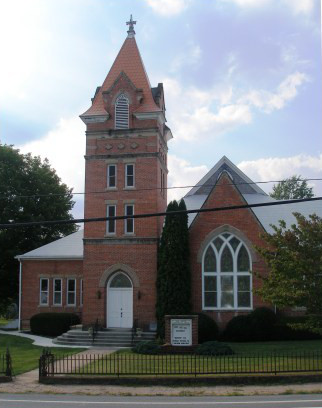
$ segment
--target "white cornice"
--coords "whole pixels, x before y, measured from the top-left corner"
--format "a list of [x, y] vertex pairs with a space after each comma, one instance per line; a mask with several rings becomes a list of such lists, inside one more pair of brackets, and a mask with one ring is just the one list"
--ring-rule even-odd
[[96, 123], [100, 123], [104, 122], [108, 120], [110, 116], [109, 113], [105, 113], [107, 114], [103, 114], [89, 115], [83, 114], [79, 116], [81, 119], [85, 124]]
[[139, 120], [145, 120], [154, 119], [158, 120], [161, 124], [164, 124], [165, 122], [165, 116], [163, 111], [157, 111], [153, 112], [134, 112], [133, 115]]

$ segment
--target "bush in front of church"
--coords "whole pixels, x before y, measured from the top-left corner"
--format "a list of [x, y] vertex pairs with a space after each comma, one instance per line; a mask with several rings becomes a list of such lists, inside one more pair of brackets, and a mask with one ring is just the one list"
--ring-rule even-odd
[[70, 329], [70, 326], [75, 325], [80, 323], [80, 319], [79, 316], [73, 313], [38, 313], [40, 314], [33, 315], [30, 320], [30, 327], [33, 334], [39, 335], [56, 337], [66, 332]]
[[205, 342], [217, 340], [219, 336], [219, 331], [218, 327], [216, 323], [212, 318], [207, 315], [203, 313], [198, 313], [198, 343], [200, 344]]
[[161, 350], [161, 347], [157, 342], [153, 341], [141, 341], [137, 343], [132, 349], [133, 352], [139, 354], [159, 354]]
[[223, 355], [230, 355], [234, 354], [233, 350], [227, 344], [216, 341], [209, 341], [202, 344], [199, 344], [195, 351], [196, 354], [199, 355], [220, 356]]
[[269, 341], [275, 339], [275, 329], [277, 322], [277, 315], [270, 309], [265, 307], [261, 307], [256, 309], [247, 315], [239, 315], [232, 318], [228, 323], [222, 335], [222, 338], [227, 341], [245, 342], [250, 341]]

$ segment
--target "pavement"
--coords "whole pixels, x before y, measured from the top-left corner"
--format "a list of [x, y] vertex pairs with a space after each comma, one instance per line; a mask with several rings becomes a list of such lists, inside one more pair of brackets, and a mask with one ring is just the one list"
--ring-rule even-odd
[[53, 347], [57, 348], [60, 347], [67, 348], [65, 347], [72, 348], [85, 348], [87, 349], [92, 347], [90, 346], [85, 346], [61, 345], [53, 343], [53, 339], [45, 337], [35, 335], [18, 331], [19, 330], [12, 331], [0, 330], [0, 334], [11, 335], [28, 338], [32, 340], [33, 340], [33, 345], [44, 347], [49, 347], [49, 348]]

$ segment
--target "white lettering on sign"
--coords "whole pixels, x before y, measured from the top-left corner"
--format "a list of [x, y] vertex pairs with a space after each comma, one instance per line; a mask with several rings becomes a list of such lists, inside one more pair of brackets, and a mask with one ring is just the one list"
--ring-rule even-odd
[[192, 320], [190, 319], [171, 319], [171, 345], [176, 346], [188, 346], [192, 345]]

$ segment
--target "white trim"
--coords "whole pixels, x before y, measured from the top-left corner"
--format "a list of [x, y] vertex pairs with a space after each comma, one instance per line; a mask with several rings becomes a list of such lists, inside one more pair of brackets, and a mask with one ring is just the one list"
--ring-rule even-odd
[[[133, 235], [135, 231], [134, 224], [134, 218], [129, 218], [124, 220], [124, 233], [128, 235]], [[134, 215], [134, 204], [125, 204], [124, 207], [124, 215], [128, 215], [127, 213], [127, 209], [128, 207], [132, 207], [133, 209], [133, 213], [130, 215]], [[127, 230], [127, 221], [130, 219], [132, 220], [133, 227], [133, 231], [129, 232]]]
[[21, 316], [22, 306], [22, 263], [23, 262], [19, 261], [19, 313], [18, 317], [19, 323], [19, 332], [22, 328]]
[[[112, 221], [107, 220], [106, 223], [106, 235], [116, 235], [116, 220], [112, 220]], [[109, 217], [109, 208], [114, 208], [114, 218], [116, 215], [116, 205], [114, 204], [108, 204], [106, 207], [106, 216]], [[113, 222], [114, 224], [114, 232], [109, 232], [109, 226], [110, 222]]]
[[[66, 306], [73, 307], [75, 307], [77, 303], [77, 279], [75, 278], [67, 278], [66, 287]], [[74, 299], [74, 303], [69, 303], [68, 301], [68, 297], [69, 293], [74, 293], [75, 298]], [[69, 291], [68, 285], [69, 287], [69, 281], [74, 281], [75, 283], [75, 287], [74, 291]]]
[[[130, 327], [133, 327], [133, 308], [134, 310], [133, 303], [133, 286], [134, 288], [133, 282], [130, 276], [122, 271], [118, 271], [110, 276], [106, 286], [107, 299], [106, 304], [106, 324], [107, 328], [110, 327], [115, 327], [110, 325], [109, 304], [109, 295], [110, 291], [120, 291], [131, 292], [131, 301], [132, 299], [131, 306], [131, 323]], [[131, 283], [131, 287], [127, 288], [111, 288], [110, 285], [113, 280], [117, 275], [121, 275], [121, 274], [125, 276], [130, 282]]]
[[[251, 272], [239, 271], [237, 269], [238, 254], [242, 246], [244, 246], [247, 252], [250, 264], [250, 270], [252, 267], [252, 258], [249, 249], [241, 239], [233, 234], [224, 232], [213, 238], [211, 242], [205, 247], [202, 257], [202, 310], [229, 311], [247, 311], [253, 309], [252, 275]], [[238, 277], [247, 275], [250, 279], [250, 307], [238, 307]], [[221, 297], [222, 293], [221, 286], [221, 277], [233, 277], [233, 299], [234, 303], [233, 307], [221, 307]], [[216, 281], [217, 307], [213, 307], [205, 306], [205, 292], [204, 281], [206, 276], [212, 276], [216, 277]], [[221, 272], [221, 256], [226, 246], [231, 253], [233, 262], [233, 270], [230, 272]], [[216, 258], [216, 272], [208, 272], [204, 271], [205, 256], [209, 247], [211, 247]], [[219, 237], [224, 241], [220, 248], [219, 252], [213, 243], [213, 241]], [[234, 237], [240, 241], [235, 251], [233, 249], [229, 241]], [[228, 234], [230, 235], [227, 239], [222, 235]]]
[[100, 123], [104, 122], [108, 120], [110, 116], [109, 113], [104, 113], [106, 114], [95, 114], [97, 115], [91, 114], [87, 114], [89, 115], [83, 114], [79, 116], [81, 119], [85, 124], [96, 123]]
[[166, 120], [165, 117], [164, 112], [162, 111], [156, 111], [154, 112], [135, 112], [133, 113], [134, 117], [138, 119], [139, 120], [143, 120], [154, 119], [158, 120], [160, 124], [164, 124]]
[[[63, 279], [61, 278], [53, 278], [53, 300], [52, 302], [53, 306], [62, 306], [63, 292]], [[56, 291], [55, 288], [55, 281], [60, 281], [60, 291]], [[60, 303], [56, 303], [55, 300], [55, 295], [56, 293], [60, 293]]]
[[267, 196], [267, 194], [244, 173], [234, 164], [225, 156], [223, 156], [211, 170], [191, 189], [185, 196], [186, 197], [193, 195], [197, 192], [199, 188], [203, 186], [211, 177], [223, 164], [227, 164], [229, 168], [230, 168], [235, 172], [247, 183], [251, 183], [251, 185], [258, 194], [263, 194], [261, 195]]
[[[125, 163], [125, 188], [135, 188], [135, 164], [133, 163]], [[128, 167], [131, 166], [133, 167], [133, 176], [132, 174], [133, 180], [133, 185], [128, 185]]]
[[[50, 289], [49, 278], [40, 278], [39, 281], [39, 306], [49, 306], [49, 297]], [[47, 301], [46, 303], [42, 303], [41, 298], [42, 300], [42, 293], [47, 293]], [[47, 289], [46, 291], [42, 291], [42, 281], [47, 281]]]
[[[107, 182], [106, 184], [108, 189], [116, 189], [117, 187], [117, 164], [111, 163], [107, 165]], [[114, 177], [110, 175], [110, 171], [111, 167], [114, 167], [115, 169], [115, 176], [114, 174], [115, 181], [115, 185], [111, 186], [110, 183], [111, 177]]]

